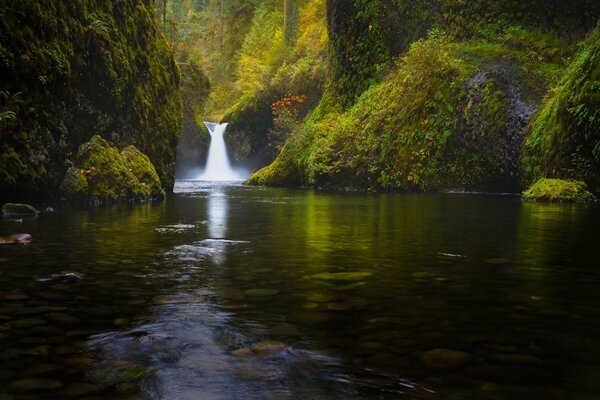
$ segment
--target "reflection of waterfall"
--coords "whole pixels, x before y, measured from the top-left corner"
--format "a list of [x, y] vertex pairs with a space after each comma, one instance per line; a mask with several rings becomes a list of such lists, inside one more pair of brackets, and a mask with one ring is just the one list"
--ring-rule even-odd
[[215, 239], [223, 239], [226, 237], [227, 229], [227, 220], [228, 206], [226, 194], [220, 191], [211, 191], [207, 200], [208, 229], [210, 238]]
[[224, 134], [228, 123], [218, 124], [204, 121], [204, 123], [210, 132], [211, 140], [206, 167], [204, 173], [200, 176], [200, 180], [213, 181], [238, 181], [244, 179], [232, 169], [227, 154], [224, 139]]

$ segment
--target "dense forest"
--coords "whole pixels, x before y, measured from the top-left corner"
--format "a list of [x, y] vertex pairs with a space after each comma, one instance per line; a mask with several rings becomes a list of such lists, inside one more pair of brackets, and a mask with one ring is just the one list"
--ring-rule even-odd
[[[165, 0], [130, 2], [84, 0], [69, 3], [24, 1], [0, 6], [2, 35], [0, 72], [0, 183], [4, 197], [39, 197], [55, 193], [59, 187], [68, 193], [119, 196], [138, 196], [126, 183], [136, 179], [118, 168], [97, 180], [93, 162], [78, 154], [78, 147], [97, 134], [118, 148], [133, 145], [149, 157], [167, 193], [172, 189], [175, 173], [182, 178], [205, 159], [210, 137], [201, 120], [228, 122], [227, 142], [233, 162], [256, 171], [248, 183], [352, 190], [421, 191], [452, 189], [520, 192], [542, 177], [563, 179], [540, 182], [542, 191], [573, 184], [584, 192], [600, 190], [599, 34], [600, 5], [592, 0], [564, 1], [487, 1], [319, 0]], [[88, 183], [75, 173], [84, 170]]]

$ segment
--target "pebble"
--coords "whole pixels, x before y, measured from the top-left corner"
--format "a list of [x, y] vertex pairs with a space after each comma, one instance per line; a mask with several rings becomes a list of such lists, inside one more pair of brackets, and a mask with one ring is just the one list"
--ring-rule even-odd
[[22, 375], [25, 377], [33, 377], [53, 372], [54, 372], [63, 368], [56, 364], [50, 364], [47, 363], [43, 364], [39, 364], [31, 366], [22, 371]]
[[34, 326], [41, 325], [45, 324], [47, 322], [45, 320], [37, 319], [21, 319], [23, 320], [18, 320], [13, 323], [13, 327], [18, 328], [29, 328]]
[[433, 273], [429, 272], [415, 272], [410, 274], [411, 278], [416, 279], [428, 279], [437, 277], [437, 275]]
[[371, 272], [344, 272], [330, 273], [326, 272], [312, 275], [310, 276], [315, 279], [341, 281], [348, 281], [363, 280], [373, 275]]
[[245, 294], [249, 296], [256, 297], [262, 297], [271, 296], [279, 293], [279, 290], [275, 289], [250, 289], [245, 291]]
[[251, 346], [251, 351], [256, 354], [263, 354], [281, 352], [284, 348], [284, 344], [277, 341], [270, 340], [266, 341], [260, 342]]
[[105, 390], [105, 387], [97, 384], [86, 383], [84, 382], [80, 382], [78, 383], [74, 383], [70, 384], [61, 392], [64, 396], [69, 397], [79, 397], [93, 395], [97, 394]]
[[420, 359], [428, 368], [436, 370], [446, 370], [455, 369], [463, 366], [471, 360], [470, 354], [461, 351], [449, 349], [435, 349], [424, 352], [421, 356]]
[[41, 379], [32, 378], [28, 379], [23, 379], [12, 382], [9, 386], [10, 391], [21, 392], [40, 391], [47, 390], [53, 390], [61, 388], [63, 385], [63, 383], [57, 380], [47, 379]]
[[76, 324], [80, 323], [80, 319], [72, 315], [66, 314], [64, 313], [53, 312], [45, 314], [45, 318], [49, 319], [48, 320], [62, 324]]
[[233, 350], [231, 353], [232, 355], [237, 356], [248, 356], [252, 354], [252, 350], [248, 348], [238, 348], [240, 349]]
[[542, 365], [544, 361], [534, 356], [523, 354], [496, 354], [491, 356], [491, 359], [497, 362], [504, 364], [509, 364], [532, 365]]
[[506, 258], [491, 258], [485, 260], [486, 263], [496, 265], [502, 265], [510, 263], [510, 260]]
[[320, 293], [314, 293], [310, 295], [305, 299], [309, 302], [316, 303], [325, 303], [330, 302], [333, 298], [333, 296], [328, 294]]

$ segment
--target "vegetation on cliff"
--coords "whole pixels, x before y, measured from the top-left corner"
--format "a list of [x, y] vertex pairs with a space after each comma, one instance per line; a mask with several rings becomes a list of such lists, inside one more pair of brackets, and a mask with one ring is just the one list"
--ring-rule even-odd
[[[576, 58], [577, 41], [589, 32], [600, 14], [600, 6], [583, 0], [567, 9], [557, 1], [543, 7], [537, 2], [472, 2], [465, 4], [442, 0], [438, 8], [427, 7], [426, 2], [372, 1], [345, 2], [330, 0], [327, 8], [331, 55], [329, 84], [318, 106], [293, 133], [274, 162], [254, 175], [248, 183], [292, 186], [301, 185], [335, 188], [414, 191], [454, 188], [518, 191], [541, 173], [552, 176], [548, 168], [562, 168], [553, 153], [585, 166], [570, 169], [589, 173], [565, 175], [591, 183], [597, 178], [598, 165], [595, 157], [597, 122], [596, 70], [598, 65], [596, 32], [585, 44]], [[551, 95], [560, 91], [564, 103], [559, 110], [562, 120], [547, 115], [557, 107]], [[571, 62], [566, 77], [560, 77]]]
[[541, 176], [565, 179], [574, 179], [584, 181], [596, 192], [600, 192], [600, 25], [589, 38], [581, 45], [578, 53], [556, 85], [548, 94], [544, 105], [533, 121], [530, 132], [526, 141], [523, 162], [529, 176], [535, 178]]
[[0, 6], [0, 31], [4, 32], [0, 40], [0, 185], [2, 197], [33, 197], [55, 193], [67, 168], [65, 160], [71, 158], [79, 146], [96, 133], [120, 146], [133, 144], [149, 156], [167, 190], [173, 186], [175, 153], [181, 122], [181, 100], [179, 94], [179, 72], [167, 43], [158, 29], [153, 1], [147, 0], [134, 2], [108, 1], [64, 1], [52, 0], [43, 4], [33, 0], [25, 0]]

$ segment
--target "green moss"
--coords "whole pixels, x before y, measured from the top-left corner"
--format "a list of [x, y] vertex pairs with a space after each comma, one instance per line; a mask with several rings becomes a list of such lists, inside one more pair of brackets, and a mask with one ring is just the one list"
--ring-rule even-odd
[[565, 72], [554, 89], [548, 93], [545, 105], [539, 112], [533, 122], [525, 144], [523, 159], [523, 167], [530, 181], [540, 176], [587, 181], [593, 191], [600, 191], [600, 117], [600, 27], [598, 27], [588, 40], [583, 44], [579, 53]]
[[68, 169], [61, 186], [63, 193], [75, 200], [82, 201], [100, 201], [105, 202], [154, 198], [164, 198], [164, 193], [157, 172], [147, 156], [133, 146], [128, 146], [121, 152], [99, 136], [95, 135], [90, 141], [80, 146], [74, 166]]
[[[537, 97], [534, 93], [543, 91], [547, 81], [540, 70], [531, 67], [540, 61], [532, 61], [526, 54], [531, 50], [522, 41], [537, 40], [538, 34], [520, 32], [518, 40], [508, 40], [516, 29], [508, 28], [496, 35], [496, 43], [481, 37], [466, 41], [456, 41], [437, 30], [432, 31], [428, 39], [416, 41], [387, 77], [364, 92], [352, 107], [343, 113], [330, 99], [333, 92], [326, 91], [321, 103], [304, 124], [289, 140], [274, 163], [256, 174], [249, 182], [260, 184], [295, 185], [371, 190], [418, 191], [457, 187], [506, 191], [506, 185], [518, 189], [519, 155], [526, 116], [519, 116], [516, 108], [524, 102], [535, 102]], [[548, 65], [563, 62], [561, 57], [545, 61]], [[549, 47], [544, 52], [555, 53]]]
[[596, 200], [595, 196], [587, 190], [587, 185], [583, 182], [571, 180], [551, 179], [543, 178], [539, 180], [523, 193], [523, 198], [528, 201], [537, 202], [588, 202]]

